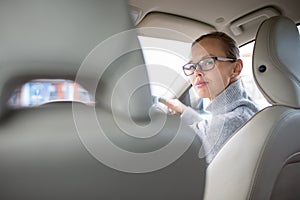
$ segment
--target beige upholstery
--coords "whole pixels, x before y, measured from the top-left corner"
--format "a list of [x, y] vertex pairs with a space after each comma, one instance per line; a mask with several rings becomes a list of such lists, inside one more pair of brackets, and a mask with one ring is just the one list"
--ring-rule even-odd
[[300, 184], [300, 161], [299, 157], [300, 149], [300, 112], [299, 108], [300, 76], [300, 45], [299, 34], [294, 22], [284, 17], [274, 17], [265, 21], [259, 29], [256, 38], [253, 57], [253, 71], [256, 82], [261, 91], [272, 105], [259, 112], [234, 135], [224, 146], [220, 152], [209, 166], [207, 172], [205, 194], [204, 200], [217, 200], [221, 199], [240, 200], [253, 199], [257, 200], [278, 199], [300, 199], [300, 194], [299, 190]]
[[[275, 105], [284, 105], [297, 108], [300, 107], [300, 91], [299, 87], [300, 73], [299, 61], [300, 51], [299, 45], [300, 45], [299, 33], [293, 21], [282, 18], [275, 18], [265, 23], [266, 24], [260, 28], [260, 31], [256, 38], [256, 42], [253, 60], [253, 71], [256, 83], [268, 101]], [[262, 65], [266, 66], [266, 72], [262, 73], [258, 70]]]
[[[125, 0], [14, 0], [16, 1], [0, 1], [0, 116], [0, 200], [49, 199], [76, 200], [93, 199], [201, 199], [203, 194], [205, 171], [205, 161], [198, 158], [198, 152], [201, 144], [191, 129], [180, 124], [179, 117], [166, 115], [153, 108], [146, 70], [135, 31], [126, 31], [133, 28]], [[91, 107], [78, 103], [67, 102], [47, 104], [41, 107], [14, 111], [8, 109], [7, 100], [14, 89], [23, 82], [35, 78], [66, 78], [77, 81], [96, 97], [96, 107]]]

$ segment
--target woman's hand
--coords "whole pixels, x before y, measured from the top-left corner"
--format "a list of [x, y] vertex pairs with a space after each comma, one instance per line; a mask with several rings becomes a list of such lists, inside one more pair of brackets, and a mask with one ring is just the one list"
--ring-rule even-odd
[[182, 114], [186, 108], [186, 106], [177, 99], [168, 99], [170, 100], [166, 100], [165, 104], [167, 105], [171, 113], [175, 113], [173, 112], [177, 113]]

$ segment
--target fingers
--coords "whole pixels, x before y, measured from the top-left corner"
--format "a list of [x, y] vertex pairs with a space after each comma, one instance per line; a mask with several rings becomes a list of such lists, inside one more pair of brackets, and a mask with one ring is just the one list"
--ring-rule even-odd
[[186, 106], [183, 104], [177, 99], [170, 99], [165, 101], [167, 102], [165, 103], [172, 111], [171, 113], [175, 111], [177, 113], [181, 113], [179, 114], [183, 113], [183, 110], [184, 112]]
[[176, 111], [171, 109], [172, 108], [168, 108], [169, 113], [172, 114], [177, 114], [177, 112]]
[[173, 105], [169, 100], [165, 100], [164, 103], [168, 108], [168, 112], [171, 114], [176, 114], [176, 110], [175, 112], [174, 107]]
[[168, 111], [172, 114], [174, 114], [179, 113], [179, 114], [183, 113], [186, 107], [185, 105], [181, 103], [178, 99], [165, 99], [161, 97], [159, 97], [158, 101], [164, 104], [168, 107]]

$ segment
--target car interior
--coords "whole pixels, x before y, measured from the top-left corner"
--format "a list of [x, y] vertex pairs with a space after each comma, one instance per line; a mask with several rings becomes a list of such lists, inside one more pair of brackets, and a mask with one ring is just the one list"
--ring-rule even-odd
[[[227, 199], [234, 200], [299, 199], [300, 173], [300, 137], [299, 133], [300, 107], [300, 68], [299, 64], [300, 48], [299, 25], [300, 21], [299, 2], [292, 0], [229, 1], [207, 0], [113, 0], [40, 0], [14, 1], [2, 0], [0, 4], [0, 160], [0, 200], [47, 199], [201, 199], [208, 200]], [[182, 71], [182, 65], [189, 61], [191, 43], [201, 35], [214, 31], [223, 31], [234, 39], [240, 48], [245, 73], [242, 77], [245, 86], [261, 109], [227, 141], [210, 165], [200, 154], [202, 141], [190, 127], [181, 122], [179, 115], [170, 113], [163, 103], [163, 99], [178, 98], [184, 103], [205, 115], [206, 100], [195, 97], [190, 83]]]

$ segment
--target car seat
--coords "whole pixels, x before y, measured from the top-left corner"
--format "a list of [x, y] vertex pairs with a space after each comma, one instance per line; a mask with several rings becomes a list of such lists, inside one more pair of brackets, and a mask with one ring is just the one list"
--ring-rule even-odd
[[[198, 157], [201, 142], [189, 128], [181, 124], [178, 116], [166, 115], [153, 105], [147, 73], [136, 33], [132, 24], [126, 0], [16, 0], [16, 1], [0, 1], [0, 117], [0, 200], [31, 199], [79, 199], [201, 199], [203, 194], [206, 165], [205, 160]], [[6, 104], [14, 90], [22, 84], [33, 79], [68, 79], [80, 83], [95, 98], [95, 106], [89, 106], [81, 103], [61, 102], [49, 103], [36, 108], [13, 110]]]
[[253, 199], [257, 200], [278, 199], [300, 199], [300, 194], [299, 190], [300, 184], [300, 109], [300, 67], [299, 63], [300, 51], [300, 44], [299, 33], [295, 24], [293, 21], [283, 16], [269, 18], [261, 24], [256, 37], [253, 55], [253, 72], [255, 81], [260, 90], [271, 105], [260, 111], [232, 136], [224, 146], [207, 169], [206, 184], [204, 199], [209, 200], [227, 199], [234, 200]]

